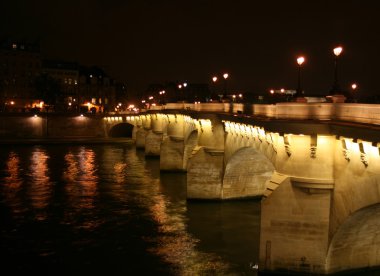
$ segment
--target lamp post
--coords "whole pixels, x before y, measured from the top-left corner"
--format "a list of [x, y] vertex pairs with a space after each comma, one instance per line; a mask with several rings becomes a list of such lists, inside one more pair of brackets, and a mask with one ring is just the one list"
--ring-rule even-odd
[[338, 94], [340, 91], [341, 93], [338, 81], [338, 58], [342, 52], [343, 50], [344, 49], [340, 46], [335, 48], [334, 47], [333, 52], [335, 57], [334, 60], [334, 81], [333, 86], [330, 92], [330, 94], [335, 95], [333, 94]]
[[301, 56], [297, 58], [298, 70], [298, 81], [297, 88], [295, 96], [298, 97], [302, 97], [304, 95], [303, 91], [301, 87], [301, 71], [302, 65], [305, 61], [305, 58], [302, 56]]

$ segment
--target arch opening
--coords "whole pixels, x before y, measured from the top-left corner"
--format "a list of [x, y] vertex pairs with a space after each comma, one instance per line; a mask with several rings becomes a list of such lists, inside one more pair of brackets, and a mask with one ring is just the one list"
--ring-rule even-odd
[[132, 136], [134, 125], [127, 123], [121, 123], [112, 127], [109, 132], [109, 136], [112, 137], [123, 137], [132, 138]]

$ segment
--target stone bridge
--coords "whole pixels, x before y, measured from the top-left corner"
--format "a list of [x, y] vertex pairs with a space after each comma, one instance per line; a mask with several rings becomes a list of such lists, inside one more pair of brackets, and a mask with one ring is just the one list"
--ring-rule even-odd
[[189, 199], [220, 200], [262, 197], [261, 212], [260, 260], [260, 271], [285, 271], [318, 274], [329, 274], [342, 271], [380, 267], [380, 126], [380, 105], [336, 104], [314, 104], [288, 103], [290, 104], [250, 106], [248, 110], [253, 110], [249, 116], [241, 114], [248, 107], [222, 105], [210, 107], [193, 106], [184, 110], [169, 109], [152, 111], [143, 115], [127, 116], [118, 121], [105, 117], [106, 129], [110, 130], [120, 123], [133, 125], [133, 136], [137, 147], [145, 150], [146, 156], [160, 156], [160, 170], [187, 172], [187, 195]]

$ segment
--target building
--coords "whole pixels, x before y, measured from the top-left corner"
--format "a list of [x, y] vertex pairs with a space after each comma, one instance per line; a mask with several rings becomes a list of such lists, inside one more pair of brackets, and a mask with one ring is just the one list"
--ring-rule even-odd
[[119, 85], [100, 68], [95, 66], [90, 67], [82, 66], [75, 62], [41, 59], [40, 48], [39, 43], [27, 43], [9, 39], [0, 41], [0, 111], [27, 111], [36, 107], [47, 110], [53, 110], [58, 112], [73, 111], [87, 111], [98, 112], [113, 111], [116, 106], [116, 91], [119, 90], [120, 97], [125, 94], [125, 85]]
[[98, 112], [104, 112], [113, 111], [116, 106], [116, 88], [115, 81], [111, 78], [100, 68], [95, 66], [89, 67], [80, 66], [79, 70], [78, 91], [77, 97], [78, 101], [82, 107], [86, 110], [86, 105], [90, 111], [91, 110]]
[[38, 43], [30, 43], [8, 39], [0, 41], [0, 97], [1, 109], [14, 110], [26, 109], [31, 107], [36, 104], [35, 89], [34, 80], [41, 72], [41, 66], [40, 47]]

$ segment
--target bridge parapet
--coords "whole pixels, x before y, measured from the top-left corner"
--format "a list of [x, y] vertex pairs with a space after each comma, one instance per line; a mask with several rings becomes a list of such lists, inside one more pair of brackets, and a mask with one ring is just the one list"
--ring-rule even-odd
[[362, 123], [380, 125], [380, 104], [338, 103], [316, 102], [305, 103], [297, 102], [285, 102], [287, 103], [267, 104], [251, 104], [251, 105], [239, 103], [169, 103], [163, 106], [156, 106], [155, 110], [159, 111], [172, 110], [183, 110], [203, 112], [232, 113], [238, 114], [236, 113], [252, 116], [264, 116], [269, 118], [282, 119], [298, 119], [321, 120], [335, 120]]

